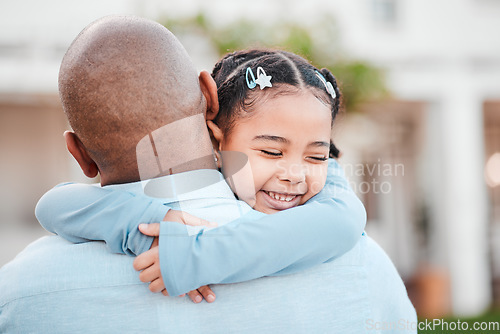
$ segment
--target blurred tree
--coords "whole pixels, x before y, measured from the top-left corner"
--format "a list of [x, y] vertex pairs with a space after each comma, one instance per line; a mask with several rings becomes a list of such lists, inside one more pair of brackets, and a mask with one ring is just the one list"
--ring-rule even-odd
[[381, 70], [363, 61], [351, 60], [342, 54], [337, 44], [337, 31], [335, 23], [331, 18], [327, 17], [317, 20], [314, 25], [299, 25], [295, 23], [280, 21], [265, 25], [247, 20], [243, 20], [224, 26], [217, 26], [210, 22], [204, 14], [198, 14], [197, 16], [185, 19], [166, 19], [163, 24], [175, 34], [194, 34], [210, 40], [220, 56], [236, 50], [258, 47], [268, 47], [277, 48], [293, 52], [302, 56], [319, 68], [326, 67], [334, 74], [338, 81], [343, 95], [343, 103], [347, 112], [356, 111], [356, 107], [362, 103], [384, 98], [388, 96], [383, 74]]

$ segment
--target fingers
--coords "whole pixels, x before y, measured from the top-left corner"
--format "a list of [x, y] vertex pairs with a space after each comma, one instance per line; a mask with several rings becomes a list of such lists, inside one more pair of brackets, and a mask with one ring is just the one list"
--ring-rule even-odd
[[217, 223], [210, 222], [206, 220], [199, 218], [185, 212], [180, 211], [176, 210], [169, 210], [165, 216], [163, 220], [168, 221], [180, 223], [187, 225], [194, 226], [201, 226], [216, 227]]
[[160, 276], [160, 278], [154, 280], [149, 284], [149, 288], [151, 292], [155, 293], [165, 291], [166, 293], [166, 291], [163, 280]]
[[155, 237], [160, 235], [160, 224], [158, 223], [152, 223], [150, 224], [139, 224], [139, 227], [138, 227], [141, 232], [142, 233], [146, 235]]
[[187, 293], [191, 300], [195, 303], [199, 303], [203, 300], [203, 296], [200, 294], [198, 290], [193, 290]]
[[[148, 283], [148, 282], [152, 282], [160, 277], [161, 277], [161, 275], [155, 266], [153, 266], [151, 267], [146, 269], [142, 271], [139, 275], [139, 279], [143, 282]], [[161, 291], [160, 289], [158, 292]]]
[[201, 226], [216, 227], [218, 223], [210, 222], [201, 218], [196, 217], [187, 213], [183, 212], [182, 215], [184, 224], [186, 225], [195, 226]]
[[149, 267], [158, 261], [158, 247], [155, 247], [137, 256], [133, 263], [133, 268], [137, 271], [143, 270]]
[[159, 237], [154, 237], [154, 239], [150, 248], [150, 249], [159, 245]]
[[200, 303], [204, 298], [208, 303], [212, 303], [215, 299], [215, 295], [211, 289], [207, 286], [203, 286], [195, 290], [193, 290], [187, 293], [191, 300], [195, 303]]
[[211, 302], [215, 301], [215, 295], [209, 286], [203, 286], [197, 289], [208, 303], [213, 303]]

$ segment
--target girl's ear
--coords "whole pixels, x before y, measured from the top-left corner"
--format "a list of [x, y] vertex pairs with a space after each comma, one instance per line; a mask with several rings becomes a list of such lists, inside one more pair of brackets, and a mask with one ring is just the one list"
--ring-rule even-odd
[[87, 177], [92, 178], [96, 177], [99, 171], [97, 164], [94, 161], [89, 155], [86, 149], [74, 132], [66, 131], [65, 130], [64, 135], [67, 147], [68, 150], [78, 163], [83, 172]]
[[217, 87], [215, 82], [211, 76], [207, 71], [201, 71], [199, 77], [200, 87], [205, 98], [207, 102], [206, 119], [211, 121], [217, 116], [219, 109], [218, 97], [217, 92]]
[[206, 121], [207, 125], [210, 130], [213, 137], [218, 143], [219, 151], [220, 151], [221, 144], [224, 138], [223, 132], [222, 131], [213, 121], [209, 120]]

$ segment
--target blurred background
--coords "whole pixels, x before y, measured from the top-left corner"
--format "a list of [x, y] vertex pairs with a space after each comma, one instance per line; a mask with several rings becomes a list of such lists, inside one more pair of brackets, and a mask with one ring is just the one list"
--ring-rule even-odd
[[65, 149], [62, 133], [68, 128], [57, 94], [57, 79], [60, 62], [70, 43], [85, 26], [96, 19], [109, 14], [130, 14], [151, 18], [169, 27], [183, 43], [198, 69], [210, 71], [215, 62], [226, 52], [252, 46], [273, 46], [296, 52], [320, 67], [328, 67], [338, 79], [344, 96], [345, 111], [336, 122], [332, 137], [342, 152], [340, 160], [353, 187], [366, 206], [368, 217], [366, 231], [387, 251], [403, 278], [420, 317], [436, 318], [446, 316], [473, 317], [495, 309], [500, 303], [500, 36], [500, 0], [273, 0], [234, 1], [224, 0], [110, 0], [106, 1], [46, 0], [2, 0], [0, 4], [0, 184], [0, 266], [8, 262], [31, 241], [48, 234], [37, 223], [33, 213], [37, 201], [43, 193], [58, 183], [66, 181], [93, 182], [84, 177]]

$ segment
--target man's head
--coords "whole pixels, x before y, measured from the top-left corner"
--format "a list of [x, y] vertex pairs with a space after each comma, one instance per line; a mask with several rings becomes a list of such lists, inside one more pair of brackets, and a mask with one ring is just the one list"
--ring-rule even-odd
[[[75, 133], [66, 133], [66, 139], [69, 150], [79, 163], [86, 175], [92, 177], [101, 173], [101, 184], [131, 182], [139, 179], [136, 155], [136, 145], [141, 139], [162, 126], [190, 116], [206, 112], [216, 101], [208, 91], [212, 91], [208, 73], [202, 73], [199, 80], [195, 69], [186, 51], [173, 34], [160, 24], [136, 17], [112, 16], [103, 18], [91, 24], [82, 31], [72, 43], [62, 61], [59, 77], [59, 89], [63, 108]], [[174, 148], [176, 143], [170, 143]]]

